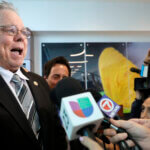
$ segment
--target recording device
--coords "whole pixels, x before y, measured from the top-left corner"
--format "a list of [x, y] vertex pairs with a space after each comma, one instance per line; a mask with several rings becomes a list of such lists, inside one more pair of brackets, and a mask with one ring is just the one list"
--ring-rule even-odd
[[142, 64], [141, 70], [136, 68], [131, 68], [130, 71], [138, 73], [141, 75], [141, 78], [135, 78], [134, 83], [134, 90], [150, 90], [150, 65], [147, 66], [143, 65]]

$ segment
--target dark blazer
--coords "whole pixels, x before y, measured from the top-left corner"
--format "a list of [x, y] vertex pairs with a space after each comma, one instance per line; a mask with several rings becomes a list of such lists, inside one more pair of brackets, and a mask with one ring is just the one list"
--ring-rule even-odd
[[[0, 145], [0, 149], [7, 150], [12, 150], [10, 149], [19, 150], [41, 150], [41, 147], [34, 134], [25, 116], [16, 99], [11, 91], [1, 76], [0, 77]], [[44, 149], [45, 150], [59, 150], [57, 149], [65, 150], [66, 146], [65, 133], [60, 123], [56, 110], [49, 97], [49, 87], [45, 80], [43, 78], [36, 74], [29, 72], [27, 72], [23, 69], [21, 69], [24, 75], [28, 77], [30, 79], [27, 82], [29, 86], [35, 101], [37, 108], [37, 110], [41, 127], [40, 135], [43, 141]]]
[[135, 101], [133, 101], [131, 108], [130, 118], [140, 118], [140, 113], [141, 115], [143, 101], [142, 99], [137, 100], [136, 98]]

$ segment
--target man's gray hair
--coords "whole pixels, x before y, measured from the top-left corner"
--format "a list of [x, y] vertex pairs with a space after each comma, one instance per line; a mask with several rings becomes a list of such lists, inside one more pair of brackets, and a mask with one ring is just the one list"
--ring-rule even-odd
[[18, 15], [17, 10], [13, 5], [12, 3], [4, 1], [3, 1], [1, 2], [0, 3], [0, 10], [11, 10], [17, 13]]

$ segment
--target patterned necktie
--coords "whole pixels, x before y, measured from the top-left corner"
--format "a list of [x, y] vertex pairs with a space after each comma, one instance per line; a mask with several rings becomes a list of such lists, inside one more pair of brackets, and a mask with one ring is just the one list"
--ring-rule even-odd
[[10, 82], [13, 87], [14, 88], [20, 102], [23, 108], [23, 110], [28, 120], [29, 121], [32, 128], [37, 138], [38, 138], [38, 132], [40, 128], [39, 120], [35, 105], [33, 98], [33, 97], [30, 91], [23, 82], [17, 74], [14, 74]]
[[25, 96], [27, 92], [27, 88], [23, 83], [23, 82], [17, 74], [14, 74], [13, 78], [11, 80], [11, 84], [13, 84], [13, 86], [18, 97], [22, 105]]

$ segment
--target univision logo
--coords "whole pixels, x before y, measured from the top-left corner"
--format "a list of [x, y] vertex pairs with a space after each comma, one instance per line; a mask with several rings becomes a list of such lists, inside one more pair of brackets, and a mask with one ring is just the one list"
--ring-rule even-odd
[[88, 97], [81, 97], [83, 98], [78, 98], [77, 101], [69, 101], [69, 103], [73, 112], [79, 117], [85, 118], [90, 116], [93, 112], [93, 107]]

